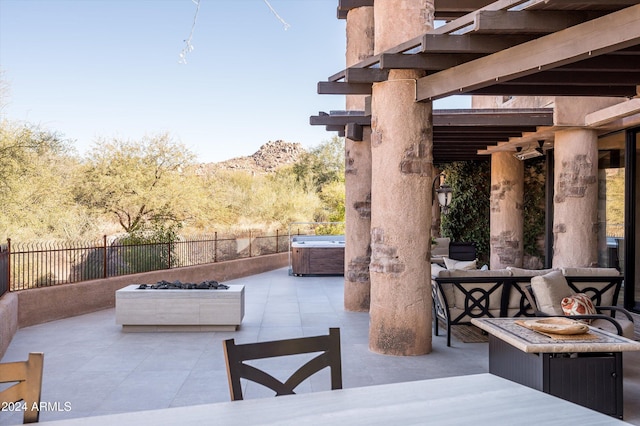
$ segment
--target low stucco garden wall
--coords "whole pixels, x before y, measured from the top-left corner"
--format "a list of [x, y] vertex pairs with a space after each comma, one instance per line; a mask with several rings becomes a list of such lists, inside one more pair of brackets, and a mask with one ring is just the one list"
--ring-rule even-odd
[[206, 280], [215, 280], [222, 282], [288, 266], [288, 252], [278, 254], [267, 255], [203, 265], [150, 272], [62, 285], [6, 293], [0, 300], [0, 357], [5, 353], [15, 332], [20, 328], [115, 307], [115, 291], [131, 284], [155, 283], [161, 280], [189, 282], [200, 282]]

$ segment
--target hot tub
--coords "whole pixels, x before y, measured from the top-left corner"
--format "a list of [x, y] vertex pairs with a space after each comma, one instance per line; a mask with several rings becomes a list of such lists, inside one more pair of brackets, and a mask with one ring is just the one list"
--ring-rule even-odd
[[344, 255], [345, 239], [343, 234], [338, 236], [294, 236], [291, 240], [291, 261], [292, 273], [297, 276], [306, 275], [344, 275]]

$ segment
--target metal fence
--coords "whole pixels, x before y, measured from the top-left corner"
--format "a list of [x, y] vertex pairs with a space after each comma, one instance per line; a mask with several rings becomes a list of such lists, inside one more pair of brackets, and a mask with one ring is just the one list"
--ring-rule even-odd
[[160, 243], [126, 244], [116, 239], [109, 240], [105, 235], [101, 241], [81, 241], [12, 243], [10, 238], [5, 246], [0, 247], [0, 296], [9, 290], [11, 291], [42, 287], [165, 269], [198, 265], [289, 251], [289, 234], [277, 231], [269, 236], [255, 230], [242, 234], [219, 236], [217, 232], [211, 235], [192, 237], [180, 237], [177, 241]]
[[[10, 267], [8, 246], [0, 245], [0, 297], [8, 291], [9, 287]], [[6, 273], [2, 272], [6, 271]]]

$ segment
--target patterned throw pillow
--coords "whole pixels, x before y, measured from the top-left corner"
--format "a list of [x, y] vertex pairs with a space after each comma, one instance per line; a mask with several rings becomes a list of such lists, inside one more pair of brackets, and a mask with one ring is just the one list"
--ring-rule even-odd
[[[583, 293], [578, 293], [571, 296], [563, 298], [561, 302], [562, 309], [565, 315], [588, 315], [597, 314], [597, 312], [590, 297]], [[584, 322], [590, 324], [592, 320], [584, 320]]]

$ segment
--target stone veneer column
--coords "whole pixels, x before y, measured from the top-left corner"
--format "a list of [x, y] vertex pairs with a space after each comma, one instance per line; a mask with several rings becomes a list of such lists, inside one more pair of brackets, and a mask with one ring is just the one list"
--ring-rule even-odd
[[[432, 153], [432, 103], [415, 103], [416, 79], [424, 75], [421, 71], [405, 70], [391, 70], [387, 81], [374, 84], [372, 98], [372, 177], [371, 258], [370, 270], [371, 294], [369, 348], [375, 352], [393, 355], [417, 355], [429, 353], [432, 348], [431, 322], [432, 307], [430, 273], [431, 189], [433, 160]], [[433, 0], [389, 0], [374, 2], [376, 49], [378, 53], [428, 31], [433, 25]]]
[[[369, 273], [370, 253], [371, 197], [371, 128], [366, 126], [363, 130], [363, 140], [358, 142], [345, 137], [345, 218], [346, 224], [344, 306], [347, 311], [359, 311], [368, 312], [370, 304], [370, 277]], [[373, 7], [359, 7], [349, 11], [347, 16], [346, 33], [347, 37], [346, 48], [346, 61], [348, 67], [374, 54], [374, 18]], [[365, 110], [365, 95], [351, 95], [346, 97], [346, 110]]]
[[498, 152], [491, 155], [490, 242], [490, 261], [491, 269], [502, 269], [508, 266], [523, 267], [523, 223], [524, 179], [524, 166], [523, 162], [515, 158], [511, 152]]
[[553, 222], [554, 245], [552, 267], [588, 267], [597, 266], [597, 242], [598, 230], [597, 213], [598, 181], [597, 177], [598, 161], [597, 134], [591, 130], [564, 130], [555, 133], [554, 155], [555, 159], [554, 217]]

